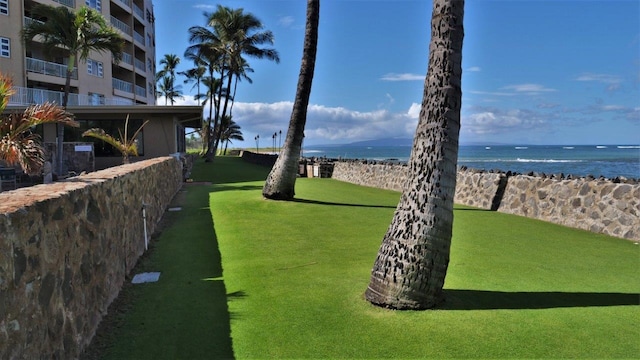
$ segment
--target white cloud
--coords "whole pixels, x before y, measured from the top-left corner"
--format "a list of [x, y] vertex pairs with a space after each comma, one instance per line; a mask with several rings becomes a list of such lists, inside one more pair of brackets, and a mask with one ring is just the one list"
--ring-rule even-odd
[[[393, 113], [386, 110], [379, 110], [363, 112], [353, 110], [342, 107], [329, 107], [321, 105], [309, 104], [307, 114], [307, 120], [305, 128], [305, 142], [316, 144], [327, 143], [343, 143], [371, 139], [391, 137], [412, 137], [417, 123], [417, 116], [413, 106], [405, 113]], [[235, 103], [233, 117], [246, 134], [271, 134], [278, 131], [286, 131], [291, 113], [293, 103], [287, 101], [274, 103]]]
[[471, 67], [465, 70], [468, 72], [480, 72], [481, 70], [481, 68], [477, 66], [472, 66], [474, 67]]
[[579, 81], [591, 81], [603, 83], [608, 84], [618, 84], [622, 82], [622, 79], [619, 77], [614, 75], [604, 74], [584, 73], [580, 75], [574, 80]]
[[512, 90], [518, 93], [532, 93], [549, 92], [553, 92], [558, 90], [544, 87], [543, 85], [536, 84], [532, 84], [520, 84], [510, 85], [500, 88], [506, 90]]
[[291, 16], [283, 16], [278, 19], [278, 24], [281, 26], [286, 27], [290, 27], [295, 21], [293, 17]]
[[215, 5], [207, 4], [197, 4], [193, 6], [194, 8], [207, 11], [216, 9], [216, 7]]
[[462, 115], [461, 122], [461, 131], [468, 133], [477, 135], [496, 134], [507, 134], [514, 131], [545, 127], [547, 124], [546, 116], [540, 113], [529, 110], [517, 109], [511, 109], [507, 110], [503, 109], [476, 107], [474, 112], [468, 115]]
[[475, 91], [471, 90], [473, 91], [469, 91], [469, 93], [478, 95], [482, 95], [501, 96], [512, 96], [516, 95], [514, 93], [502, 92], [497, 92], [479, 91]]
[[[198, 101], [196, 101], [192, 95], [184, 95], [183, 98], [175, 99], [174, 101], [174, 105], [198, 105]], [[156, 101], [156, 105], [159, 105], [164, 106], [165, 104], [165, 97], [158, 97]], [[170, 102], [167, 102], [168, 105], [170, 105]]]
[[384, 81], [424, 81], [425, 79], [425, 75], [419, 74], [404, 73], [400, 74], [396, 73], [390, 73], [383, 75], [380, 79]]

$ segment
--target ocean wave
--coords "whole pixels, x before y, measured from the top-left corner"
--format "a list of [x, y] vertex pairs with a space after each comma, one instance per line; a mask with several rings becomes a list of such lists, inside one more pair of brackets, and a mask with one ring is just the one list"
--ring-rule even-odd
[[605, 149], [609, 147], [606, 146], [596, 146], [597, 149]]
[[516, 146], [515, 149], [520, 150], [528, 149], [528, 147], [524, 146]]
[[617, 146], [618, 149], [640, 149], [640, 145], [634, 145], [632, 146]]
[[564, 146], [563, 149], [575, 149], [575, 147], [571, 146]]
[[526, 159], [518, 158], [514, 161], [520, 162], [541, 163], [576, 163], [583, 162], [583, 160], [570, 160], [550, 159]]
[[323, 153], [326, 151], [318, 150], [308, 150], [304, 149], [304, 153]]

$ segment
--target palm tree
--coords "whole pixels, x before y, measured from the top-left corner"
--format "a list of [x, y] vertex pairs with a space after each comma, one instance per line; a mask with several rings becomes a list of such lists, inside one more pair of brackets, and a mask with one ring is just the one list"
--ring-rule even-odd
[[[242, 71], [243, 67], [246, 62], [241, 56], [246, 55], [260, 59], [264, 58], [279, 62], [279, 55], [275, 49], [259, 47], [264, 44], [273, 44], [274, 38], [271, 31], [262, 31], [263, 25], [253, 14], [245, 13], [243, 9], [232, 9], [219, 5], [214, 13], [203, 13], [207, 19], [207, 27], [196, 26], [189, 29], [191, 43], [196, 43], [187, 50], [197, 54], [210, 53], [206, 57], [211, 65], [215, 64], [215, 70], [220, 73], [220, 77], [223, 81], [218, 90], [218, 96], [214, 123], [218, 124], [219, 119], [226, 115], [234, 76]], [[215, 154], [219, 139], [217, 137], [210, 155]], [[225, 98], [224, 105], [220, 104], [223, 96]]]
[[319, 15], [319, 0], [307, 0], [306, 25], [302, 59], [295, 99], [289, 125], [284, 144], [277, 159], [266, 180], [262, 193], [265, 198], [279, 200], [292, 200], [295, 194], [295, 183], [298, 171], [298, 163], [301, 151], [308, 106], [314, 72], [317, 48]]
[[[40, 136], [32, 131], [35, 126], [47, 123], [56, 123], [76, 127], [80, 125], [73, 120], [73, 116], [61, 107], [51, 103], [30, 105], [23, 113], [14, 113], [0, 117], [0, 159], [12, 166], [19, 164], [27, 175], [35, 175], [40, 173], [45, 161], [45, 151]], [[11, 80], [0, 72], [0, 113], [2, 115], [13, 93]]]
[[175, 83], [169, 75], [166, 75], [159, 79], [158, 89], [157, 92], [157, 96], [161, 97], [164, 96], [165, 98], [165, 106], [169, 101], [173, 106], [176, 99], [183, 99], [181, 85], [175, 85]]
[[191, 82], [195, 82], [191, 89], [192, 91], [195, 87], [197, 91], [195, 98], [198, 102], [199, 106], [201, 98], [199, 97], [200, 93], [200, 86], [201, 82], [204, 77], [206, 72], [206, 68], [201, 62], [195, 61], [196, 67], [189, 69], [186, 71], [178, 72], [179, 75], [185, 76], [184, 84], [187, 84]]
[[[27, 24], [22, 30], [22, 38], [25, 43], [39, 36], [38, 41], [42, 43], [46, 52], [51, 54], [55, 51], [62, 49], [68, 57], [66, 77], [62, 105], [66, 110], [70, 89], [71, 77], [76, 66], [76, 58], [85, 62], [91, 52], [95, 51], [99, 53], [110, 52], [115, 62], [121, 60], [124, 43], [123, 39], [116, 30], [109, 26], [100, 13], [93, 9], [83, 6], [75, 13], [65, 6], [55, 7], [37, 3], [31, 10], [31, 16], [36, 19], [44, 19], [44, 21], [34, 21]], [[64, 128], [63, 124], [58, 124], [57, 131], [58, 139], [57, 144], [58, 174], [61, 175], [63, 169], [62, 152], [64, 133]]]
[[165, 54], [163, 58], [159, 62], [163, 67], [156, 75], [156, 79], [158, 80], [168, 75], [172, 81], [175, 81], [176, 75], [176, 68], [180, 62], [180, 58], [175, 54]]
[[231, 116], [226, 116], [221, 119], [220, 134], [220, 139], [225, 145], [223, 154], [226, 155], [228, 146], [233, 140], [244, 141], [243, 135], [240, 126], [236, 122], [231, 119]]
[[111, 135], [106, 133], [102, 128], [93, 128], [85, 131], [81, 136], [88, 137], [92, 137], [103, 141], [114, 147], [116, 149], [123, 155], [123, 164], [130, 164], [129, 155], [138, 156], [138, 149], [137, 136], [143, 128], [150, 120], [147, 120], [137, 129], [131, 137], [128, 137], [128, 128], [129, 116], [126, 117], [124, 128], [124, 133], [118, 128], [119, 138], [116, 138]]
[[365, 294], [366, 299], [376, 305], [396, 309], [423, 309], [435, 307], [443, 298], [443, 287], [449, 260], [453, 218], [453, 200], [456, 183], [456, 171], [460, 123], [463, 27], [464, 0], [434, 0], [431, 24], [431, 38], [429, 60], [421, 111], [409, 163], [408, 180], [393, 219], [385, 235], [372, 271], [371, 279]]

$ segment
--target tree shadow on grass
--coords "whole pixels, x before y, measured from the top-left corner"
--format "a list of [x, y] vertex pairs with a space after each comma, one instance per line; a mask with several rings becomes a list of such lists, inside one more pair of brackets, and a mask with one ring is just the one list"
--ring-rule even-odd
[[378, 208], [385, 208], [396, 209], [396, 206], [380, 205], [357, 204], [343, 203], [329, 202], [316, 200], [302, 199], [298, 198], [294, 198], [292, 201], [294, 202], [310, 204], [324, 205], [335, 206], [361, 207]]
[[445, 310], [502, 310], [535, 309], [567, 308], [574, 307], [596, 307], [640, 305], [640, 293], [607, 293], [585, 292], [511, 292], [478, 290], [444, 289], [445, 302], [438, 308]]

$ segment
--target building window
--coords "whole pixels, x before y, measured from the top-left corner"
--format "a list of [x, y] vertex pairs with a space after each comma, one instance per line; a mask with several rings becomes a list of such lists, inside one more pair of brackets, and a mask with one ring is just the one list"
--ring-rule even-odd
[[101, 0], [85, 0], [86, 5], [99, 11], [101, 11]]
[[87, 74], [99, 77], [104, 77], [103, 72], [103, 63], [95, 60], [89, 59], [87, 59]]
[[9, 15], [8, 0], [0, 0], [0, 14], [5, 15]]
[[0, 57], [4, 57], [9, 58], [10, 56], [10, 38], [0, 37]]

